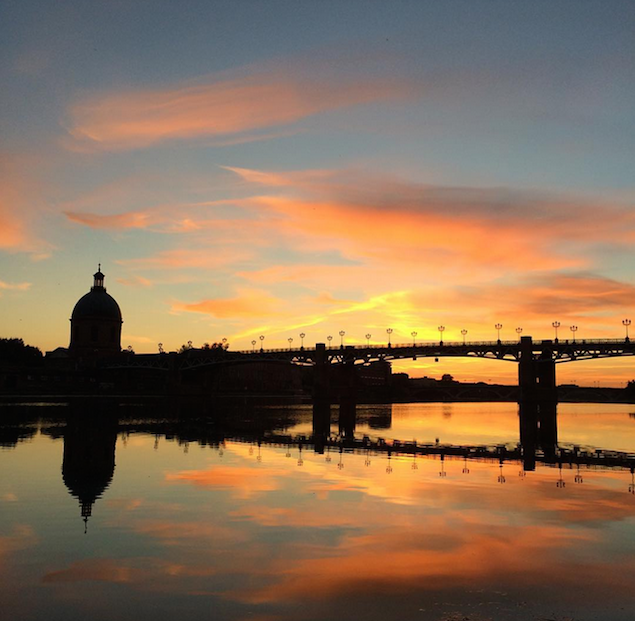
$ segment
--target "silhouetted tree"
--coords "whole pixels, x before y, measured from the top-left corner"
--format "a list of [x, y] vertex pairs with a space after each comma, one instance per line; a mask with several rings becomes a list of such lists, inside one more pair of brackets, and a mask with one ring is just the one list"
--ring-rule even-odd
[[12, 363], [36, 363], [42, 360], [42, 352], [36, 347], [25, 344], [22, 338], [0, 338], [0, 361]]

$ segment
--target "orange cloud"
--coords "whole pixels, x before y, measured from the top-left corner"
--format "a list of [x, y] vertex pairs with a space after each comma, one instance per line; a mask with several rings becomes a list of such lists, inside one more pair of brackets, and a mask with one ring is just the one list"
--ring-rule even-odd
[[277, 310], [283, 302], [264, 291], [254, 290], [243, 290], [237, 297], [220, 299], [209, 299], [194, 303], [178, 303], [173, 305], [173, 310], [208, 314], [219, 318], [246, 317], [262, 317], [277, 314]]
[[33, 259], [47, 258], [52, 246], [38, 237], [35, 229], [36, 212], [33, 206], [39, 202], [37, 185], [28, 177], [24, 170], [28, 163], [23, 163], [19, 157], [12, 158], [8, 154], [0, 153], [0, 250], [11, 252], [24, 252], [31, 253]]
[[318, 113], [366, 103], [406, 98], [411, 95], [412, 87], [394, 80], [369, 80], [336, 78], [320, 78], [303, 72], [262, 70], [258, 73], [233, 77], [217, 76], [205, 83], [180, 85], [167, 89], [152, 89], [95, 95], [73, 105], [69, 112], [69, 132], [80, 145], [104, 149], [128, 149], [143, 148], [165, 140], [228, 136], [290, 124]]
[[220, 252], [205, 252], [199, 249], [175, 249], [161, 252], [154, 256], [116, 261], [120, 264], [135, 269], [162, 269], [193, 268], [214, 269], [252, 257], [252, 251], [241, 249], [233, 251], [224, 250]]
[[146, 212], [130, 212], [121, 214], [109, 215], [101, 215], [85, 213], [64, 212], [68, 219], [74, 222], [98, 229], [120, 229], [147, 228], [150, 221], [150, 215]]
[[6, 291], [8, 290], [13, 291], [26, 291], [31, 287], [31, 283], [26, 282], [20, 283], [10, 283], [0, 280], [0, 296], [3, 290]]

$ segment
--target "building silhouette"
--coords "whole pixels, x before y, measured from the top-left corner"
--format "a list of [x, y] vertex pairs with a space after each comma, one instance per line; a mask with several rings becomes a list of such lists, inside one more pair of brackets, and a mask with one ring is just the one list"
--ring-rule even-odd
[[123, 322], [120, 307], [114, 298], [108, 294], [104, 284], [104, 276], [99, 265], [98, 270], [94, 275], [94, 283], [89, 292], [79, 299], [74, 308], [70, 319], [71, 329], [69, 353], [74, 356], [96, 356], [118, 354], [121, 350], [121, 331]]

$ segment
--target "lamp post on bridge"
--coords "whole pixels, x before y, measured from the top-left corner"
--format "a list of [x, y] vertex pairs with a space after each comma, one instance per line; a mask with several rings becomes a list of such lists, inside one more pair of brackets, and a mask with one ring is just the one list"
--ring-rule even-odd
[[628, 342], [629, 342], [629, 340], [628, 329], [631, 324], [631, 320], [629, 319], [624, 319], [622, 322], [622, 323], [625, 327], [626, 332], [625, 341]]
[[365, 335], [367, 342], [367, 347], [369, 347], [369, 341], [371, 337], [371, 334], [369, 333]]
[[500, 339], [500, 331], [502, 328], [503, 327], [501, 323], [497, 323], [496, 325], [495, 323], [495, 328], [497, 331], [497, 341], [500, 345], [501, 340]]
[[552, 321], [552, 326], [555, 330], [555, 343], [558, 343], [558, 328], [560, 327], [561, 323], [558, 321], [554, 321], [553, 323]]
[[572, 325], [571, 327], [570, 325], [570, 330], [572, 333], [572, 338], [574, 344], [576, 341], [575, 335], [578, 329], [578, 327], [574, 325]]
[[158, 343], [158, 350], [160, 354], [164, 353], [163, 344], [164, 343]]
[[301, 350], [305, 350], [304, 349], [303, 341], [306, 335], [305, 333], [300, 333], [301, 343]]
[[255, 351], [256, 340], [252, 340], [251, 342], [252, 346], [252, 352], [256, 352]]
[[340, 332], [339, 330], [339, 335], [341, 338], [341, 343], [340, 348], [343, 349], [343, 339], [345, 335], [345, 331], [341, 330]]
[[292, 349], [292, 345], [293, 339], [294, 338], [290, 337], [287, 339], [289, 344], [289, 349]]
[[466, 343], [466, 336], [468, 332], [468, 330], [466, 329], [462, 329], [461, 332], [463, 339], [463, 345], [467, 344]]
[[393, 333], [393, 329], [392, 328], [388, 328], [386, 331], [388, 336], [388, 348], [391, 348], [391, 334]]
[[411, 335], [413, 338], [413, 347], [416, 347], [416, 340], [417, 332], [415, 331], [414, 330], [411, 334]]
[[263, 342], [265, 338], [265, 336], [264, 335], [260, 335], [259, 338], [261, 342], [261, 344], [260, 351], [263, 352]]
[[522, 327], [517, 327], [516, 330], [515, 330], [519, 337], [519, 341], [521, 337], [521, 335], [523, 331]]
[[333, 338], [333, 336], [329, 335], [328, 337], [327, 335], [327, 340], [329, 344], [329, 350], [331, 347], [331, 342]]
[[224, 350], [227, 342], [227, 338], [223, 337], [221, 342]]
[[445, 326], [441, 325], [437, 327], [439, 328], [438, 329], [440, 337], [440, 344], [442, 347], [443, 343], [443, 333], [445, 329]]

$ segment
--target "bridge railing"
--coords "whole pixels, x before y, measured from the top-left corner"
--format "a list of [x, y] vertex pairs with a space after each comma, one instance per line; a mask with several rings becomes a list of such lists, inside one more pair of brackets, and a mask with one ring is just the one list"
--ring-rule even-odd
[[[520, 345], [520, 340], [509, 340], [501, 341], [488, 341], [436, 341], [400, 343], [382, 344], [358, 344], [326, 347], [326, 352], [336, 352], [349, 350], [388, 350], [425, 348], [429, 349], [441, 347], [454, 348], [487, 347], [516, 347]], [[622, 345], [630, 342], [623, 339], [584, 339], [568, 340], [559, 339], [557, 343], [553, 340], [534, 340], [532, 346], [536, 347], [546, 344], [554, 346], [589, 345]], [[231, 353], [248, 354], [252, 355], [274, 353], [293, 353], [299, 356], [309, 353], [315, 353], [316, 347], [297, 348], [269, 348], [263, 349], [227, 350]], [[199, 352], [204, 350], [191, 350]]]

